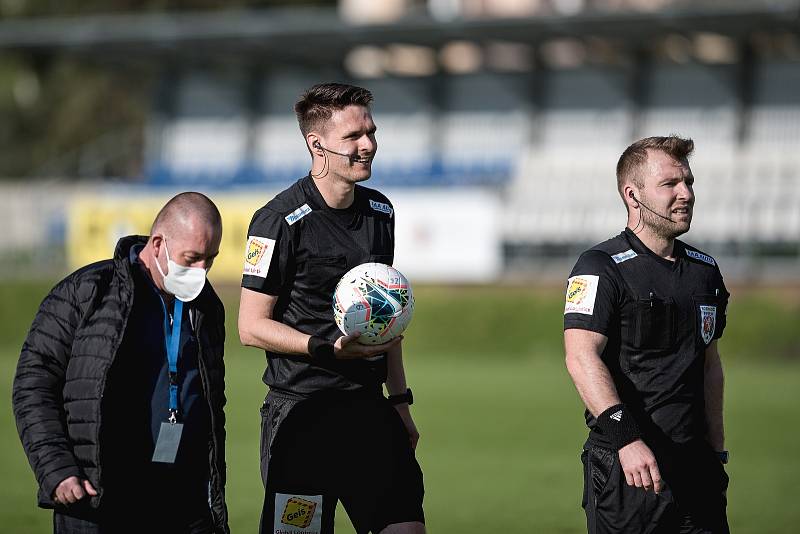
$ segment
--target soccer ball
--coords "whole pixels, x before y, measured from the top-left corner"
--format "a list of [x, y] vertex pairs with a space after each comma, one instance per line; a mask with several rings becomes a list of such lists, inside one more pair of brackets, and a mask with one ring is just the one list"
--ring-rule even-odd
[[334, 318], [339, 329], [346, 335], [357, 332], [361, 333], [359, 342], [365, 344], [379, 344], [387, 342], [402, 333], [411, 321], [414, 307], [414, 300], [409, 282], [402, 274], [391, 266], [379, 263], [364, 263], [348, 271], [340, 280], [334, 292], [333, 301]]

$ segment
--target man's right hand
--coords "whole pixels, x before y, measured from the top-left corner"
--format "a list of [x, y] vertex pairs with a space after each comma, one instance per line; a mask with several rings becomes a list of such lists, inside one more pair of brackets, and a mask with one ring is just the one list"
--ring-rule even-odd
[[72, 476], [62, 481], [55, 490], [54, 495], [54, 502], [65, 505], [72, 504], [84, 498], [87, 494], [95, 497], [98, 493], [89, 481], [84, 479], [83, 480], [75, 476]]
[[619, 459], [628, 485], [634, 486], [642, 488], [646, 491], [653, 489], [656, 494], [660, 493], [663, 487], [661, 476], [655, 457], [650, 449], [641, 439], [637, 440], [619, 449]]
[[349, 335], [338, 338], [334, 344], [334, 354], [337, 359], [359, 359], [372, 357], [388, 351], [388, 350], [401, 342], [403, 336], [398, 336], [386, 343], [375, 345], [367, 345], [359, 343], [356, 340], [360, 337], [360, 333], [354, 333]]

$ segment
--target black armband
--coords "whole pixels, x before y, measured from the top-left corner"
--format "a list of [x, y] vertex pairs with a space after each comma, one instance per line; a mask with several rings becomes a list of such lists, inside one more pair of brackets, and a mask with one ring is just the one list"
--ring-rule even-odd
[[389, 403], [394, 406], [399, 404], [406, 403], [409, 405], [413, 405], [413, 394], [411, 389], [407, 388], [405, 393], [394, 395], [389, 395], [388, 398]]
[[309, 338], [308, 345], [308, 352], [313, 358], [322, 362], [329, 362], [335, 360], [334, 345], [324, 338], [320, 336], [313, 335]]
[[602, 433], [609, 441], [614, 449], [618, 450], [641, 437], [641, 432], [632, 414], [624, 404], [618, 404], [607, 409], [597, 417], [597, 426]]

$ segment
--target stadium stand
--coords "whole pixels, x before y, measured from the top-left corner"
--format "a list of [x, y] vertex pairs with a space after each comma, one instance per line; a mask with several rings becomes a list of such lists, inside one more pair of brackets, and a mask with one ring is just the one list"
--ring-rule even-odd
[[[74, 31], [80, 20], [47, 25], [0, 25], [0, 46], [79, 49], [85, 54], [101, 54], [92, 45], [109, 44], [102, 52], [120, 60], [128, 54], [181, 67], [165, 70], [164, 93], [156, 98], [147, 132], [146, 183], [152, 186], [219, 188], [250, 187], [277, 189], [307, 172], [308, 160], [291, 108], [302, 89], [323, 80], [351, 81], [371, 88], [375, 96], [374, 114], [379, 130], [379, 150], [371, 183], [382, 188], [481, 190], [501, 203], [501, 236], [509, 265], [515, 255], [568, 257], [576, 250], [618, 231], [624, 224], [624, 210], [614, 187], [614, 168], [620, 152], [635, 138], [673, 133], [694, 138], [698, 149], [691, 163], [696, 176], [697, 211], [690, 239], [711, 253], [783, 256], [800, 262], [800, 30], [797, 0], [758, 2], [663, 1], [587, 2], [530, 2], [538, 7], [527, 14], [494, 8], [460, 13], [450, 8], [461, 3], [411, 2], [417, 10], [368, 21], [341, 21], [333, 11], [231, 14], [216, 19], [197, 14], [156, 24], [153, 18], [107, 18], [102, 27], [89, 20], [84, 32]], [[393, 50], [402, 45], [422, 49], [433, 67], [410, 73], [392, 65]], [[504, 70], [490, 60], [490, 50], [514, 48], [530, 58]], [[456, 72], [442, 58], [444, 49], [476, 53], [472, 67]], [[359, 74], [345, 60], [352, 51], [367, 46], [376, 64]], [[180, 52], [165, 56], [165, 43]], [[124, 41], [112, 36], [114, 28], [125, 34]]]
[[236, 176], [246, 161], [248, 138], [248, 125], [240, 82], [236, 76], [220, 75], [215, 76], [201, 72], [191, 72], [179, 78], [175, 93], [175, 108], [171, 117], [167, 118], [160, 131], [156, 125], [149, 131], [159, 139], [150, 141], [156, 155], [150, 165], [152, 178], [157, 183], [192, 183], [215, 184], [224, 183]]

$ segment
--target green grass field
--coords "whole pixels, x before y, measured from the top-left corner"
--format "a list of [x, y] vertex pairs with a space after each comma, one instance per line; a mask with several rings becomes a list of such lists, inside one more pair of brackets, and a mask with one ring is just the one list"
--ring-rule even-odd
[[[427, 522], [431, 533], [582, 533], [580, 447], [585, 436], [580, 403], [564, 368], [561, 347], [561, 289], [495, 288], [417, 288], [417, 312], [405, 342], [407, 372], [417, 400], [413, 410], [422, 435], [418, 455], [425, 474]], [[782, 533], [795, 531], [800, 523], [800, 509], [793, 502], [800, 493], [800, 432], [797, 413], [800, 402], [800, 295], [779, 291], [735, 291], [721, 348], [727, 372], [726, 424], [730, 459], [729, 519], [736, 533]], [[16, 434], [9, 402], [17, 353], [38, 304], [49, 288], [46, 284], [0, 284], [0, 394], [7, 404], [0, 412], [0, 469], [5, 481], [0, 490], [0, 531], [16, 534], [48, 532], [51, 514], [35, 507], [35, 484]], [[258, 466], [258, 409], [266, 390], [260, 380], [265, 358], [259, 350], [240, 348], [235, 329], [236, 289], [223, 291], [229, 312], [227, 364], [228, 374], [228, 497], [233, 533], [256, 532], [262, 496]], [[353, 532], [340, 509], [337, 532]]]

